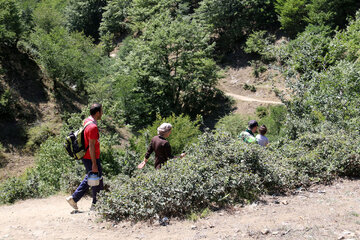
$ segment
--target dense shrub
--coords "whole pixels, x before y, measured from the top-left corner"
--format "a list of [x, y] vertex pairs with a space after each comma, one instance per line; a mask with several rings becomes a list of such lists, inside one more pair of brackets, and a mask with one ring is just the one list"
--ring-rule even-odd
[[215, 204], [220, 205], [254, 199], [259, 194], [264, 192], [285, 191], [316, 182], [329, 182], [338, 176], [359, 176], [360, 160], [359, 147], [353, 143], [353, 139], [359, 139], [359, 135], [353, 135], [351, 141], [344, 132], [333, 133], [307, 134], [294, 141], [287, 140], [276, 144], [268, 149], [255, 144], [249, 145], [234, 139], [228, 134], [221, 131], [215, 134], [205, 133], [191, 149], [185, 158], [169, 161], [167, 165], [160, 170], [156, 170], [145, 173], [139, 173], [132, 178], [125, 180], [122, 175], [110, 183], [110, 191], [102, 194], [98, 210], [103, 217], [117, 221], [125, 219], [138, 220], [152, 218], [158, 216], [183, 216]]
[[61, 27], [56, 27], [49, 33], [42, 29], [38, 28], [30, 35], [29, 43], [30, 41], [29, 53], [34, 57], [36, 61], [43, 69], [46, 74], [55, 81], [60, 81], [74, 87], [80, 91], [84, 89], [85, 81], [96, 78], [98, 75], [98, 70], [101, 66], [101, 60], [102, 50], [94, 45], [93, 45], [92, 40], [86, 37], [82, 34], [76, 32], [69, 34], [65, 28]]
[[51, 1], [47, 0], [49, 1], [41, 1], [35, 5], [32, 15], [33, 21], [33, 22], [36, 27], [40, 28], [46, 32], [46, 33], [50, 33], [55, 27], [59, 27], [64, 26], [65, 23], [63, 14], [62, 10], [63, 10], [65, 6], [64, 1], [60, 0]]
[[360, 11], [358, 11], [354, 20], [351, 20], [348, 26], [345, 30], [337, 32], [330, 44], [330, 53], [333, 58], [338, 60], [343, 59], [350, 61], [356, 61], [360, 56], [360, 46], [356, 43], [360, 41]]
[[103, 8], [106, 4], [106, 0], [70, 0], [66, 8], [65, 13], [67, 24], [68, 29], [72, 31], [76, 31], [83, 32], [87, 36], [91, 36], [95, 39], [99, 39], [99, 29], [100, 23], [102, 18]]
[[6, 163], [6, 159], [4, 154], [5, 150], [4, 146], [0, 143], [0, 169], [2, 166], [3, 168]]
[[227, 51], [233, 49], [238, 41], [243, 39], [243, 37], [255, 31], [271, 28], [277, 25], [276, 17], [273, 0], [267, 1], [259, 0], [249, 1], [233, 0], [229, 1], [215, 0], [202, 0], [200, 3], [195, 15], [199, 18], [203, 20], [208, 24], [212, 26], [214, 34], [217, 38], [217, 44], [220, 49]]
[[237, 114], [232, 114], [224, 117], [219, 120], [215, 126], [216, 131], [224, 131], [229, 133], [231, 137], [235, 138], [238, 137], [241, 132], [247, 129], [248, 121], [249, 120], [245, 118], [241, 115]]
[[52, 123], [43, 123], [45, 124], [40, 124], [31, 128], [27, 131], [28, 139], [28, 140], [25, 146], [26, 151], [33, 152], [35, 152], [42, 143], [46, 141], [49, 137], [54, 136], [56, 132], [59, 129], [56, 129], [56, 124]]
[[14, 111], [13, 111], [15, 107], [13, 98], [11, 94], [11, 91], [7, 89], [8, 90], [2, 91], [0, 91], [0, 113], [3, 117], [2, 116], [2, 120], [12, 120], [14, 117]]
[[21, 18], [20, 10], [16, 2], [12, 0], [1, 0], [0, 3], [0, 48], [8, 45], [14, 45], [19, 39], [24, 29], [24, 24]]
[[[122, 177], [112, 182], [110, 192], [104, 193], [100, 199], [99, 207], [101, 215], [106, 218], [116, 220], [121, 220], [125, 218], [140, 220], [139, 219], [153, 218], [157, 214], [161, 216], [182, 216], [194, 210], [205, 208], [214, 202], [219, 204], [223, 204], [244, 199], [252, 199], [260, 190], [260, 180], [258, 176], [250, 174], [251, 169], [243, 160], [244, 153], [238, 148], [238, 144], [228, 136], [222, 138], [207, 134], [201, 138], [199, 143], [192, 147], [188, 154], [185, 158], [169, 161], [168, 164], [159, 171], [154, 170], [143, 174], [139, 173], [135, 176], [127, 181], [122, 181]], [[250, 162], [253, 160], [251, 154], [245, 159]]]
[[279, 17], [279, 20], [281, 24], [281, 28], [285, 30], [289, 35], [294, 37], [298, 33], [304, 30], [305, 26], [307, 25], [306, 22], [307, 11], [306, 10], [306, 5], [307, 1], [305, 0], [277, 0], [277, 2], [275, 6], [276, 11]]
[[245, 52], [250, 54], [251, 53], [256, 55], [262, 59], [264, 61], [269, 61], [274, 59], [273, 53], [272, 50], [272, 44], [273, 44], [275, 40], [275, 36], [269, 34], [265, 31], [256, 31], [249, 35], [249, 36], [246, 41], [244, 51], [245, 49]]
[[129, 23], [125, 21], [127, 18], [129, 14], [129, 8], [132, 2], [132, 0], [109, 0], [104, 8], [104, 11], [102, 15], [102, 20], [100, 24], [100, 28], [99, 28], [101, 36], [106, 35], [104, 34], [111, 33], [115, 35], [113, 36], [117, 36], [127, 32], [130, 28]]
[[264, 109], [265, 108], [257, 108], [256, 110], [260, 119], [259, 120], [259, 125], [266, 125], [266, 126], [268, 130], [267, 132], [267, 136], [272, 142], [278, 139], [279, 137], [283, 135], [283, 126], [286, 119], [287, 111], [286, 107], [282, 105], [278, 105], [280, 106], [270, 106]]
[[276, 11], [278, 14], [281, 27], [293, 37], [298, 33], [302, 32], [308, 24], [328, 26], [334, 29], [337, 27], [343, 28], [346, 24], [348, 19], [354, 16], [356, 12], [360, 7], [360, 2], [356, 0], [349, 0], [345, 1], [341, 0], [277, 0], [276, 7]]
[[345, 1], [341, 0], [312, 0], [311, 3], [306, 6], [308, 13], [308, 17], [307, 21], [312, 24], [323, 25], [328, 25], [333, 28], [338, 27], [343, 28], [346, 24], [348, 19], [354, 16], [356, 12], [360, 7], [360, 2], [356, 0], [349, 0]]

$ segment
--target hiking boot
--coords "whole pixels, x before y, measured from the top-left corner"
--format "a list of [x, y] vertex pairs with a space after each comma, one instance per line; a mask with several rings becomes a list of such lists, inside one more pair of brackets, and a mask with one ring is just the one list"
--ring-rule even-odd
[[92, 203], [91, 208], [90, 206], [90, 211], [95, 211], [96, 209], [96, 204]]
[[71, 205], [70, 206], [76, 210], [78, 210], [78, 208], [77, 204], [74, 200], [72, 196], [70, 196], [66, 198], [67, 202]]
[[162, 218], [159, 219], [159, 223], [161, 226], [165, 226], [169, 225], [170, 220], [166, 217]]

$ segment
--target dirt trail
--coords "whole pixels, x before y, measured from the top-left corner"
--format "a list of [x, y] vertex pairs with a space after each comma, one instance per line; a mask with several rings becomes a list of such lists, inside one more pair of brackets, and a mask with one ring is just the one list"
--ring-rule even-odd
[[102, 239], [182, 239], [289, 239], [360, 239], [360, 181], [342, 180], [330, 186], [316, 186], [307, 191], [298, 190], [295, 195], [280, 197], [264, 196], [259, 202], [243, 207], [239, 206], [227, 211], [223, 210], [211, 213], [207, 218], [194, 222], [186, 220], [179, 220], [171, 219], [170, 225], [165, 227], [160, 226], [156, 223], [151, 225], [147, 222], [132, 224], [128, 222], [123, 222], [116, 224], [109, 222], [101, 222], [95, 213], [87, 211], [91, 204], [90, 198], [82, 199], [79, 203], [80, 210], [86, 210], [82, 213], [71, 215], [71, 209], [65, 200], [65, 196], [61, 195], [54, 196], [44, 199], [33, 199], [20, 202], [13, 205], [0, 207], [0, 239]]
[[[282, 104], [280, 100], [275, 94], [274, 89], [285, 89], [283, 79], [279, 78], [279, 73], [277, 73], [272, 70], [270, 70], [262, 74], [259, 78], [255, 78], [252, 73], [253, 71], [252, 67], [248, 66], [238, 68], [230, 67], [226, 71], [225, 77], [219, 81], [218, 87], [228, 96], [232, 97], [235, 101], [235, 105], [236, 109], [234, 113], [250, 116], [255, 115], [256, 109], [257, 107], [262, 106], [275, 105]], [[246, 90], [245, 85], [254, 87], [255, 91]], [[273, 76], [277, 75], [277, 77]]]
[[227, 92], [225, 94], [228, 96], [232, 97], [237, 100], [248, 102], [256, 102], [270, 104], [278, 104], [282, 105], [283, 104], [282, 102], [274, 101], [265, 100], [252, 98], [251, 97], [239, 95]]

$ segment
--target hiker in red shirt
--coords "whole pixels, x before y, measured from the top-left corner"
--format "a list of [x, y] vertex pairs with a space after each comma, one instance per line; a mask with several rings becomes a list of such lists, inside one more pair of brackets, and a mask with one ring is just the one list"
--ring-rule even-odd
[[89, 187], [87, 182], [88, 178], [88, 173], [91, 172], [98, 173], [101, 178], [99, 186], [92, 186], [92, 195], [93, 199], [91, 209], [92, 210], [94, 209], [96, 202], [96, 197], [98, 192], [103, 189], [102, 170], [100, 159], [100, 153], [99, 132], [97, 124], [97, 121], [101, 119], [103, 113], [102, 110], [102, 105], [97, 103], [93, 103], [90, 109], [90, 115], [83, 123], [84, 127], [87, 122], [91, 121], [92, 123], [87, 126], [84, 131], [84, 137], [85, 149], [88, 148], [82, 160], [86, 170], [86, 175], [81, 183], [72, 196], [67, 197], [66, 199], [71, 206], [76, 210], [78, 210], [77, 203], [83, 196]]

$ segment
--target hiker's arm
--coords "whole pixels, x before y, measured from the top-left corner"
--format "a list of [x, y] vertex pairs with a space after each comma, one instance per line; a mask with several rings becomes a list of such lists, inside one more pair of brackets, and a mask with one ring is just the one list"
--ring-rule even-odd
[[153, 140], [151, 140], [150, 145], [149, 143], [148, 149], [146, 153], [144, 159], [144, 161], [146, 164], [152, 152], [154, 151], [153, 146]]
[[92, 172], [98, 172], [98, 167], [96, 161], [95, 147], [96, 139], [89, 139], [89, 150], [91, 158], [92, 164]]

